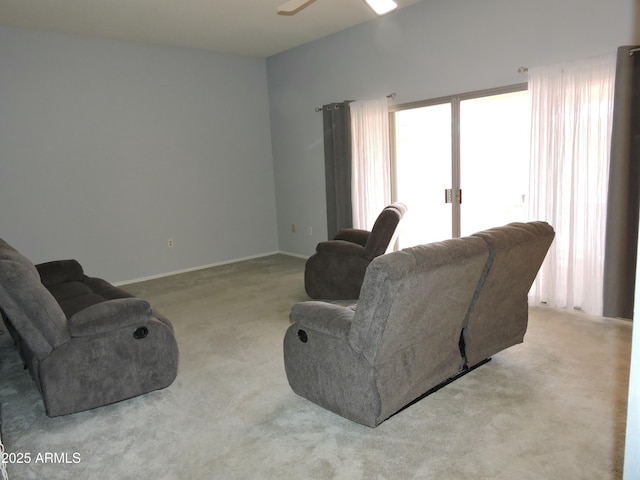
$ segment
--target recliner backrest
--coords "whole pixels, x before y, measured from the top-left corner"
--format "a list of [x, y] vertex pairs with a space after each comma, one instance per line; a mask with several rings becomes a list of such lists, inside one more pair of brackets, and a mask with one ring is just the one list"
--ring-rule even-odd
[[378, 257], [368, 267], [349, 335], [349, 341], [353, 349], [361, 353], [374, 368], [376, 385], [383, 407], [379, 418], [385, 418], [394, 412], [399, 405], [405, 405], [433, 387], [458, 374], [464, 366], [464, 360], [460, 347], [460, 339], [466, 314], [488, 259], [487, 245], [479, 238], [459, 238], [413, 247]]
[[31, 262], [6, 242], [0, 238], [0, 307], [23, 341], [37, 358], [41, 359], [45, 357], [55, 348], [65, 342], [70, 338], [67, 326], [67, 320], [60, 306], [49, 292], [42, 284], [37, 270]]
[[464, 319], [488, 257], [487, 247], [480, 239], [467, 237], [448, 240], [409, 248], [378, 257], [372, 261], [367, 270], [350, 333], [350, 343], [355, 350], [361, 352], [371, 363], [384, 361], [398, 351], [425, 341], [429, 343], [438, 332], [433, 329], [440, 329], [439, 322], [447, 321], [447, 329], [453, 322], [459, 338]]
[[470, 367], [504, 349], [523, 341], [528, 322], [528, 293], [555, 235], [553, 228], [545, 222], [531, 222], [527, 223], [514, 223], [476, 233], [472, 237], [481, 239], [486, 243], [489, 250], [491, 263], [471, 307], [466, 323], [464, 336], [467, 360]]
[[398, 202], [385, 207], [376, 220], [365, 245], [364, 257], [370, 260], [385, 253], [396, 231], [398, 225], [405, 213], [407, 208], [404, 204]]

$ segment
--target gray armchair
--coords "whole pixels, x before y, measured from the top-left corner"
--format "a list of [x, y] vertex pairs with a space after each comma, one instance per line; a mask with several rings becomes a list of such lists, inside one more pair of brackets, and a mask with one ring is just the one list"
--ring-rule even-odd
[[307, 260], [305, 268], [305, 289], [309, 297], [316, 299], [358, 299], [367, 267], [373, 259], [385, 253], [407, 208], [403, 203], [394, 203], [384, 208], [376, 220], [371, 231], [349, 228], [341, 229], [333, 240], [321, 242], [316, 246], [316, 253]]

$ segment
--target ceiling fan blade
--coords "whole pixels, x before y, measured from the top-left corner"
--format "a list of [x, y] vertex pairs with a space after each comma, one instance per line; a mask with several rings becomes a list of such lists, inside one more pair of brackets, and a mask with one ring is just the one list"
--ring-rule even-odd
[[277, 8], [277, 13], [280, 15], [294, 15], [315, 1], [316, 0], [289, 0]]

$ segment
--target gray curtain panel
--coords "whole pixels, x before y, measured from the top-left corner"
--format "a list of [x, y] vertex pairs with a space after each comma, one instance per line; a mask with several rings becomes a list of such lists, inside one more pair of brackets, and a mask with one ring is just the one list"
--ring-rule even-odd
[[610, 317], [633, 318], [635, 275], [637, 258], [638, 225], [640, 209], [640, 47], [623, 46], [618, 48], [616, 75], [611, 153], [610, 162], [605, 252], [603, 306], [603, 315]]
[[349, 107], [349, 100], [341, 103], [334, 103], [323, 106], [324, 147], [325, 161], [326, 197], [328, 239], [332, 239], [341, 228], [352, 227], [351, 178], [351, 148], [352, 144], [351, 137], [351, 123]]

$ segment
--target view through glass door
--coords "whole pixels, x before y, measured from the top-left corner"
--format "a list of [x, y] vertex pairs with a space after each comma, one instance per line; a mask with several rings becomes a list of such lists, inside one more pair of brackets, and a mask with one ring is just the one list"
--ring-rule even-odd
[[394, 146], [394, 197], [408, 205], [408, 211], [399, 227], [398, 244], [399, 248], [471, 234], [484, 229], [526, 219], [525, 204], [528, 180], [529, 124], [529, 102], [525, 86], [517, 86], [503, 93], [475, 94], [447, 98], [438, 103], [405, 107], [400, 106], [391, 116]]
[[528, 93], [524, 91], [464, 100], [460, 101], [460, 183], [463, 193], [460, 220], [460, 236], [470, 235], [478, 231], [516, 221], [526, 221], [525, 202], [528, 188], [529, 140], [530, 115]]
[[402, 248], [423, 243], [429, 243], [451, 237], [451, 207], [443, 202], [443, 186], [449, 186], [452, 182], [451, 157], [451, 108], [447, 103], [419, 108], [403, 110], [396, 113], [395, 193], [397, 198], [408, 206], [408, 210], [398, 226], [398, 247]]

